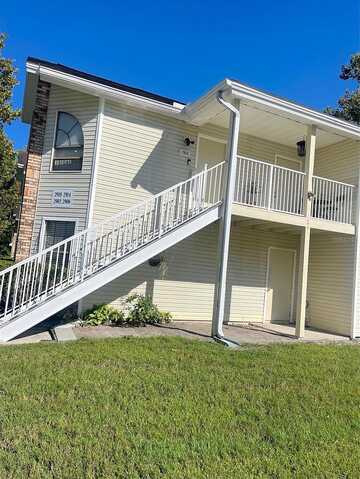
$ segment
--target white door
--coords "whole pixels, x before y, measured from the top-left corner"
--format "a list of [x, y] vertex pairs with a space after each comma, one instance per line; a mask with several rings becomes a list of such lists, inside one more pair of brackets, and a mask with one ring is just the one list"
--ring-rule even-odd
[[205, 165], [209, 168], [225, 160], [226, 144], [222, 142], [199, 136], [198, 140], [197, 153], [197, 170], [200, 171], [204, 169]]
[[293, 321], [292, 315], [293, 311], [292, 302], [293, 304], [293, 290], [295, 259], [295, 251], [291, 250], [276, 248], [269, 248], [268, 271], [267, 306], [267, 321], [275, 323], [288, 323]]

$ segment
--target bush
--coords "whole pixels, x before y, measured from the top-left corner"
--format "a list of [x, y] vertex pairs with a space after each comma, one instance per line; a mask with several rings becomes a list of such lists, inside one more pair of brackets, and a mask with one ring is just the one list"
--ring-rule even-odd
[[171, 313], [160, 311], [156, 305], [152, 301], [150, 297], [137, 294], [133, 294], [127, 298], [125, 302], [126, 310], [126, 323], [130, 326], [142, 326], [155, 324], [168, 323], [171, 319]]
[[103, 325], [122, 325], [124, 322], [124, 313], [111, 306], [104, 304], [100, 305], [96, 305], [92, 308], [88, 310], [83, 314], [82, 319], [82, 323], [88, 325], [94, 326]]
[[122, 312], [113, 307], [105, 304], [95, 306], [83, 314], [81, 324], [93, 326], [104, 325], [123, 326], [136, 327], [156, 324], [167, 323], [171, 320], [171, 313], [160, 311], [156, 305], [152, 301], [150, 297], [145, 296], [138, 294], [133, 294], [126, 299], [124, 303], [124, 308]]

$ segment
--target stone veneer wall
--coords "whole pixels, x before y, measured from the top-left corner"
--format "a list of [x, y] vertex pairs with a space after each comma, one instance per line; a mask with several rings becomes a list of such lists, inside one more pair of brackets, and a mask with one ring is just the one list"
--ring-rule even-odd
[[17, 238], [16, 253], [15, 258], [17, 262], [27, 258], [30, 254], [33, 228], [36, 210], [37, 198], [43, 149], [49, 99], [51, 84], [43, 81], [39, 80], [37, 90], [37, 94], [33, 114], [29, 139], [27, 157], [27, 161], [24, 186], [19, 226]]

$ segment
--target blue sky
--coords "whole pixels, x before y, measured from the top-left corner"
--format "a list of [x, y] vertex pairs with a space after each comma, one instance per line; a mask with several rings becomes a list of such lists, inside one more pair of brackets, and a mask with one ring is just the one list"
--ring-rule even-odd
[[[318, 109], [334, 104], [348, 84], [338, 79], [340, 64], [347, 62], [350, 54], [360, 50], [360, 0], [305, 0], [301, 2], [278, 0], [227, 1], [164, 0], [150, 1], [105, 1], [42, 2], [23, 0], [2, 3], [0, 15], [0, 30], [8, 33], [6, 55], [16, 60], [20, 85], [15, 89], [14, 104], [21, 107], [24, 83], [24, 71], [26, 56], [34, 56], [63, 64], [188, 102], [196, 98], [223, 78], [230, 77]], [[27, 144], [28, 128], [19, 121], [7, 130], [17, 147], [22, 147]]]

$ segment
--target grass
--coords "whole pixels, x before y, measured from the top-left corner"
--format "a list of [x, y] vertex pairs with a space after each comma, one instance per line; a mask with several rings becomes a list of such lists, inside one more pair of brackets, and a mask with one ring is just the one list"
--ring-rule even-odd
[[25, 345], [0, 348], [0, 478], [192, 478], [250, 478], [254, 477], [287, 478], [358, 478], [360, 467], [360, 351], [358, 346], [289, 345], [249, 348], [239, 351], [227, 350], [218, 345], [176, 338], [132, 338], [116, 340], [80, 341], [74, 343]]
[[14, 263], [14, 261], [10, 258], [4, 257], [0, 257], [0, 271], [9, 267], [13, 265]]

